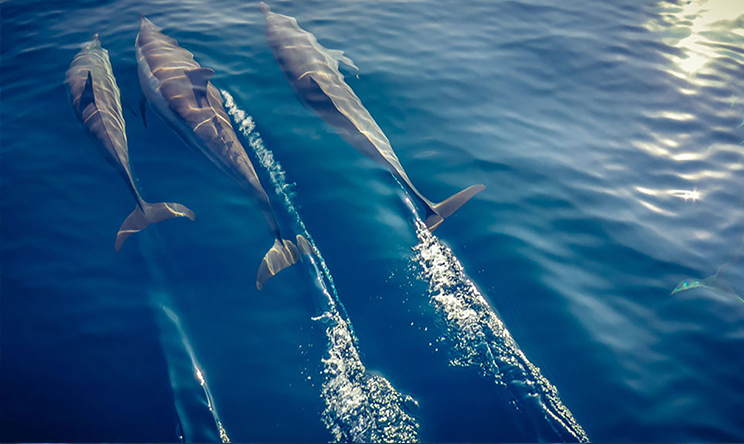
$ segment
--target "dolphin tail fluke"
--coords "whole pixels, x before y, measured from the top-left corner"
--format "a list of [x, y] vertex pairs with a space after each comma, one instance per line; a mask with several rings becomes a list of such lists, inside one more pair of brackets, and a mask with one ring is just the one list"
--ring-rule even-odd
[[433, 232], [444, 220], [446, 218], [450, 216], [475, 195], [485, 189], [485, 185], [480, 184], [469, 187], [465, 189], [445, 200], [437, 204], [431, 206], [429, 213], [425, 221], [426, 225], [430, 232]]
[[313, 248], [306, 238], [303, 235], [299, 234], [296, 237], [297, 242], [297, 246], [301, 254], [308, 255], [313, 255], [314, 253]]
[[188, 217], [191, 221], [195, 219], [194, 212], [182, 204], [176, 203], [151, 203], [143, 202], [142, 207], [138, 205], [125, 220], [118, 231], [115, 246], [115, 251], [118, 252], [123, 244], [131, 235], [140, 231], [152, 224], [168, 219], [179, 217]]
[[276, 239], [274, 244], [264, 257], [258, 271], [256, 283], [258, 290], [261, 290], [268, 279], [279, 273], [282, 270], [294, 264], [300, 260], [300, 255], [298, 249], [291, 241], [282, 239]]

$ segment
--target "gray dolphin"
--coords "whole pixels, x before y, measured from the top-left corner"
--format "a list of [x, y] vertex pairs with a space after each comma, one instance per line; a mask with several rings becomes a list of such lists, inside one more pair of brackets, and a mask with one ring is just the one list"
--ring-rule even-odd
[[136, 42], [136, 52], [140, 82], [146, 98], [155, 110], [176, 132], [190, 146], [203, 153], [257, 201], [275, 239], [274, 244], [264, 257], [258, 271], [256, 284], [259, 291], [268, 279], [299, 260], [299, 254], [296, 246], [291, 241], [282, 239], [279, 227], [267, 195], [261, 184], [252, 164], [234, 131], [222, 104], [223, 99], [217, 88], [210, 83], [214, 70], [202, 67], [193, 59], [193, 54], [179, 46], [176, 40], [163, 34], [160, 29], [143, 15], [140, 29]]
[[412, 184], [391, 146], [390, 142], [344, 79], [338, 68], [340, 62], [352, 68], [357, 69], [351, 60], [338, 50], [330, 50], [320, 45], [314, 35], [300, 28], [295, 18], [271, 12], [268, 5], [261, 1], [260, 6], [266, 17], [266, 37], [276, 59], [300, 101], [313, 110], [327, 123], [331, 126], [350, 144], [361, 153], [386, 167], [399, 179], [405, 183], [426, 206], [426, 226], [432, 231], [476, 194], [485, 189], [485, 185], [474, 185], [454, 195], [440, 203], [434, 203], [423, 196]]
[[97, 34], [90, 41], [85, 43], [80, 52], [76, 55], [67, 72], [65, 82], [68, 88], [72, 106], [78, 118], [86, 128], [93, 139], [99, 143], [111, 156], [114, 165], [122, 176], [136, 201], [137, 205], [121, 226], [117, 234], [115, 249], [117, 253], [127, 238], [154, 223], [176, 217], [187, 217], [194, 221], [194, 213], [186, 206], [176, 203], [148, 203], [142, 199], [133, 181], [129, 164], [128, 147], [120, 100], [120, 92], [114, 77], [107, 50], [102, 48]]

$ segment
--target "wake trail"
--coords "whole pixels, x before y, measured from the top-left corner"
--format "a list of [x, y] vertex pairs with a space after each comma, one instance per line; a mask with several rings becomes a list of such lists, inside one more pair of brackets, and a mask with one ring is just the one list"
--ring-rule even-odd
[[312, 320], [323, 323], [327, 340], [327, 355], [323, 360], [323, 380], [321, 396], [325, 403], [322, 420], [336, 442], [417, 442], [419, 425], [416, 419], [406, 411], [418, 405], [411, 396], [399, 393], [385, 377], [368, 373], [359, 356], [357, 340], [350, 321], [337, 293], [332, 276], [322, 255], [305, 225], [293, 201], [291, 186], [281, 165], [274, 159], [272, 151], [266, 148], [260, 136], [255, 130], [253, 119], [237, 106], [230, 92], [222, 90], [226, 108], [252, 149], [262, 167], [266, 169], [277, 194], [281, 199], [294, 224], [295, 233], [305, 237], [313, 250], [314, 256], [303, 256], [303, 261], [320, 293], [319, 301], [324, 313]]
[[411, 199], [408, 195], [406, 201], [413, 215], [418, 243], [414, 248], [415, 253], [412, 260], [421, 271], [420, 277], [429, 284], [429, 303], [433, 306], [446, 330], [445, 334], [446, 342], [450, 344], [450, 365], [475, 368], [485, 377], [493, 380], [498, 384], [505, 385], [512, 397], [516, 408], [526, 414], [528, 423], [541, 440], [555, 441], [556, 437], [564, 441], [589, 442], [587, 435], [561, 400], [556, 389], [527, 358], [481, 292], [467, 275], [461, 263], [449, 247], [428, 230]]
[[168, 317], [177, 331], [184, 349], [187, 353], [195, 376], [203, 390], [205, 398], [207, 403], [207, 407], [211, 413], [218, 431], [221, 442], [229, 444], [230, 440], [215, 408], [213, 397], [210, 390], [203, 370], [196, 357], [195, 353], [188, 337], [185, 332], [177, 315], [170, 309], [163, 304], [162, 308], [167, 317]]
[[[160, 332], [160, 343], [165, 355], [168, 368], [171, 389], [178, 418], [179, 438], [182, 442], [215, 442], [217, 437], [222, 443], [229, 443], [230, 440], [217, 412], [212, 394], [209, 388], [206, 377], [190, 341], [174, 309], [168, 276], [178, 272], [171, 266], [170, 275], [162, 268], [167, 264], [174, 264], [174, 260], [167, 252], [167, 247], [160, 237], [157, 227], [151, 227], [149, 234], [141, 237], [139, 242], [142, 248], [142, 254], [157, 286], [150, 291], [150, 304], [154, 309]], [[155, 245], [147, 245], [151, 239], [156, 240]], [[201, 395], [195, 387], [196, 382], [201, 388]], [[154, 254], [162, 257], [155, 258]], [[205, 410], [210, 413], [207, 417]], [[178, 279], [180, 283], [185, 279]]]

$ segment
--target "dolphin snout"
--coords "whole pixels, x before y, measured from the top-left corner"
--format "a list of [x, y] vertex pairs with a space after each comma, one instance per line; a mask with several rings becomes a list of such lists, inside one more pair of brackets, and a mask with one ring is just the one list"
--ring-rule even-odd
[[264, 2], [260, 2], [259, 5], [259, 6], [261, 10], [264, 14], [268, 14], [270, 12], [270, 8], [269, 5]]
[[144, 13], [140, 15], [141, 24], [141, 28], [144, 29], [160, 29], [155, 26], [153, 22], [148, 19]]

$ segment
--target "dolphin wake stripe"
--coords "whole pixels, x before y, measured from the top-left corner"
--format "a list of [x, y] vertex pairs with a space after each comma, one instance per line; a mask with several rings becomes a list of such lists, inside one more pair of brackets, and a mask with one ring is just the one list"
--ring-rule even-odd
[[[518, 346], [504, 324], [472, 281], [468, 278], [462, 265], [451, 249], [427, 229], [409, 196], [406, 200], [413, 214], [419, 244], [414, 248], [415, 254], [413, 259], [421, 270], [421, 278], [429, 283], [430, 304], [435, 308], [446, 327], [446, 336], [451, 347], [451, 366], [474, 367], [484, 376], [506, 386], [513, 397], [517, 408], [527, 414], [535, 432], [539, 434], [546, 425], [543, 421], [535, 422], [536, 418], [544, 418], [553, 434], [566, 441], [589, 442], [587, 435], [561, 400], [556, 389], [527, 358]], [[556, 436], [540, 436], [541, 440], [554, 441]]]
[[162, 305], [162, 309], [173, 325], [176, 329], [180, 337], [183, 346], [190, 359], [195, 376], [203, 390], [209, 411], [211, 413], [218, 431], [220, 439], [222, 443], [229, 443], [231, 442], [216, 410], [213, 398], [203, 371], [197, 359], [194, 351], [177, 315], [165, 305]]
[[[175, 411], [178, 419], [177, 429], [178, 437], [181, 442], [230, 442], [227, 432], [219, 417], [208, 382], [189, 339], [179, 318], [174, 311], [176, 306], [171, 296], [176, 290], [172, 289], [171, 280], [184, 283], [183, 274], [173, 265], [177, 262], [169, 252], [156, 227], [150, 234], [139, 239], [143, 259], [153, 279], [153, 284], [149, 292], [149, 305], [154, 310], [158, 326], [161, 347], [166, 361]], [[198, 383], [201, 389], [197, 389], [194, 382]], [[206, 405], [209, 415], [203, 410]]]
[[287, 211], [294, 218], [296, 234], [304, 235], [314, 252], [314, 256], [303, 258], [305, 264], [309, 263], [310, 271], [320, 292], [323, 296], [324, 313], [313, 320], [324, 323], [328, 346], [328, 355], [323, 360], [323, 382], [321, 395], [325, 403], [322, 420], [337, 442], [418, 442], [418, 426], [417, 420], [406, 412], [406, 407], [418, 404], [412, 397], [400, 393], [382, 376], [368, 374], [357, 352], [357, 341], [347, 316], [338, 296], [330, 271], [293, 203], [291, 187], [281, 166], [274, 158], [272, 152], [265, 147], [251, 117], [237, 106], [231, 94], [222, 90], [227, 110], [248, 142], [259, 162], [267, 171], [278, 196], [282, 199]]

